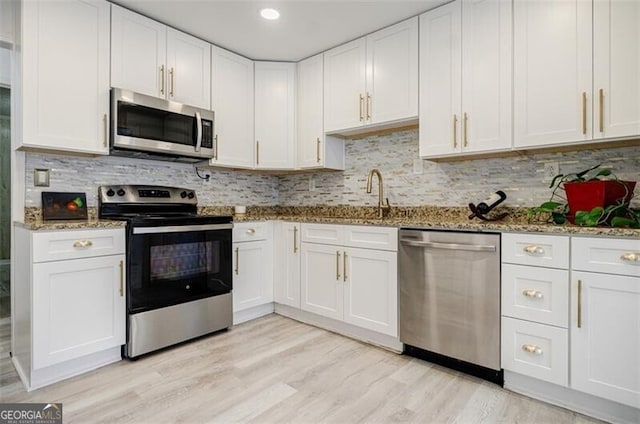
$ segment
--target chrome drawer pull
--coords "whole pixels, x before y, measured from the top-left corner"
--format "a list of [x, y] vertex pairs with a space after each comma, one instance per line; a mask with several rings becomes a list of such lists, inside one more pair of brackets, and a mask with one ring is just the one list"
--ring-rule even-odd
[[527, 289], [522, 292], [522, 294], [526, 297], [534, 298], [538, 299], [542, 299], [544, 297], [543, 296], [542, 292], [535, 290]]
[[542, 355], [543, 353], [542, 349], [538, 346], [529, 344], [525, 344], [523, 345], [522, 346], [522, 350], [528, 353], [529, 353], [537, 355]]
[[93, 244], [91, 240], [79, 240], [75, 242], [74, 241], [73, 247], [76, 248], [87, 248], [92, 246]]
[[640, 262], [640, 252], [629, 252], [621, 255], [620, 258], [622, 261], [629, 262]]
[[246, 230], [246, 233], [250, 235], [251, 235], [255, 234], [256, 230], [252, 228], [250, 228]]
[[525, 253], [533, 255], [541, 255], [545, 253], [543, 248], [539, 246], [534, 245], [524, 246], [523, 250]]

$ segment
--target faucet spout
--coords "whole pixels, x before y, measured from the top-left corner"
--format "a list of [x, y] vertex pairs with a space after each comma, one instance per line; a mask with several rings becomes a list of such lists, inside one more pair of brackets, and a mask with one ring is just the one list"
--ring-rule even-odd
[[388, 199], [384, 199], [383, 186], [383, 178], [381, 173], [378, 169], [374, 168], [369, 173], [367, 179], [366, 192], [371, 193], [372, 191], [373, 177], [375, 174], [378, 178], [379, 187], [378, 212], [378, 217], [383, 218], [386, 211], [390, 210], [390, 205]]

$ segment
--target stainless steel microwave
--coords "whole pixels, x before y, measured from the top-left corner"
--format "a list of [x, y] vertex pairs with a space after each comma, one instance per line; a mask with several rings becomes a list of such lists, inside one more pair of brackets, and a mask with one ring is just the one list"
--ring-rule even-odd
[[117, 88], [112, 88], [111, 93], [112, 133], [111, 153], [119, 155], [145, 157], [144, 153], [151, 154], [153, 159], [163, 159], [193, 162], [201, 161], [214, 157], [214, 111], [202, 109]]

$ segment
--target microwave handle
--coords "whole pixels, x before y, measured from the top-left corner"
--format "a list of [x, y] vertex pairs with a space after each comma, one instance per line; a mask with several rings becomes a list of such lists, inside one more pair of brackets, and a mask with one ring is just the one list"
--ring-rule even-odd
[[197, 131], [196, 140], [195, 151], [198, 152], [201, 150], [202, 138], [202, 120], [200, 112], [196, 112], [195, 115]]

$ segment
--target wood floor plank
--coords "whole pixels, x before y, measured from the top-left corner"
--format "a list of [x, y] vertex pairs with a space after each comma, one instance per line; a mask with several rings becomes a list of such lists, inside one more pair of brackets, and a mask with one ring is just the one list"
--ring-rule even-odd
[[222, 332], [130, 361], [125, 360], [29, 393], [25, 392], [7, 355], [0, 354], [0, 402], [62, 402], [66, 423], [240, 423], [447, 423], [562, 423], [593, 424], [599, 421], [504, 390], [496, 385], [417, 359], [397, 354], [283, 317], [272, 314]]

